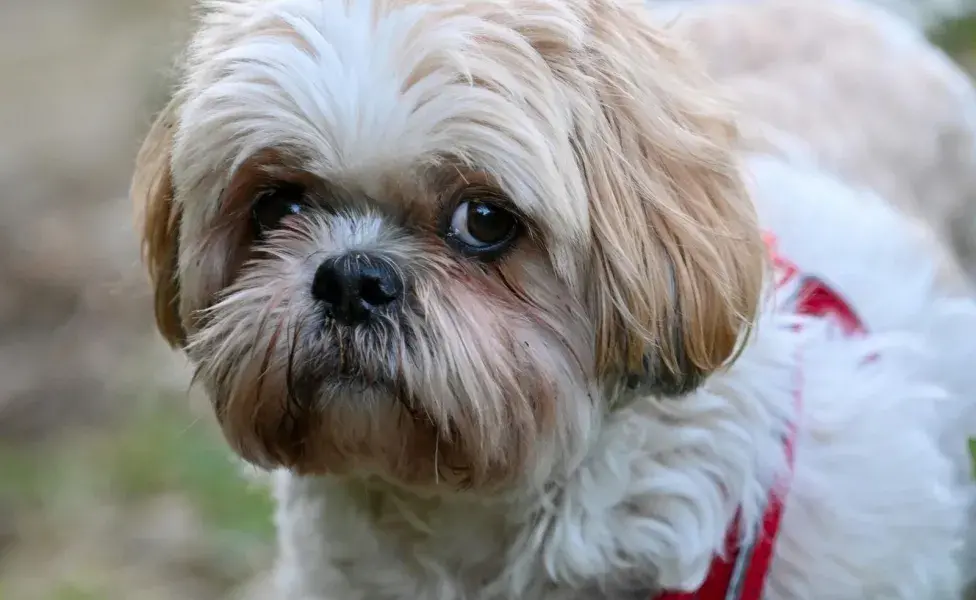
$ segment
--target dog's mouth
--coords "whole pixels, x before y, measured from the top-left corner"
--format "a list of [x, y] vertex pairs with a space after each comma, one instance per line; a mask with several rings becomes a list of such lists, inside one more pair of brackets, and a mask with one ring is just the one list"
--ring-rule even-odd
[[327, 402], [357, 401], [368, 398], [374, 401], [389, 398], [391, 402], [399, 404], [413, 414], [417, 414], [417, 407], [421, 406], [420, 400], [409, 388], [396, 363], [379, 368], [368, 362], [356, 360], [350, 360], [350, 356], [339, 357], [334, 354], [330, 354], [305, 367], [301, 373], [294, 372], [288, 380], [292, 395], [305, 398], [307, 403], [314, 405], [314, 398], [323, 399]]
[[373, 374], [349, 371], [351, 372], [332, 372], [322, 375], [319, 382], [322, 392], [336, 394], [373, 394], [382, 393], [393, 394], [399, 388], [394, 381], [387, 377]]

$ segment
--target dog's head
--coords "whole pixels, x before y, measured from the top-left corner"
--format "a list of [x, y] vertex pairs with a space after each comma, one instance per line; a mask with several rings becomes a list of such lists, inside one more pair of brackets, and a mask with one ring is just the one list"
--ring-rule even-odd
[[143, 209], [145, 258], [154, 284], [158, 326], [169, 341], [188, 352], [232, 447], [251, 462], [309, 473], [374, 473], [404, 484], [498, 488], [550, 467], [581, 449], [590, 426], [610, 409], [615, 391], [630, 385], [664, 397], [686, 394], [733, 356], [755, 313], [762, 276], [762, 247], [753, 211], [735, 166], [735, 129], [701, 69], [648, 20], [639, 2], [593, 0], [226, 0], [209, 3], [187, 57], [184, 82], [151, 130], [139, 158], [132, 193]]

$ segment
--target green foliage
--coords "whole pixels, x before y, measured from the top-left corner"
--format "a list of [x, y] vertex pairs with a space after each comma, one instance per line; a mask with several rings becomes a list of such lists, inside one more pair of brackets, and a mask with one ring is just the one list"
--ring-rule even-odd
[[[190, 568], [162, 552], [159, 572], [172, 573], [175, 591], [192, 576], [195, 585], [204, 585], [216, 599], [261, 569], [273, 546], [272, 502], [268, 490], [247, 481], [219, 433], [205, 423], [193, 421], [187, 411], [170, 408], [186, 406], [186, 396], [133, 403], [144, 407], [121, 421], [88, 433], [66, 435], [52, 443], [0, 446], [0, 526], [6, 513], [14, 515], [7, 521], [32, 549], [55, 548], [88, 530], [84, 524], [91, 514], [118, 524], [120, 541], [131, 533], [128, 518], [140, 519], [143, 510], [154, 510], [160, 499], [172, 497], [189, 510], [200, 529], [193, 534], [201, 551]], [[0, 556], [0, 600], [35, 596], [39, 600], [127, 600], [138, 595], [129, 588], [137, 579], [127, 581], [117, 567], [126, 564], [126, 557], [94, 549], [92, 562], [61, 563], [64, 568], [46, 580], [21, 570], [37, 559], [30, 554], [19, 556], [19, 562], [5, 564]], [[111, 530], [95, 534], [92, 544], [116, 544]], [[85, 556], [69, 551], [74, 559]]]
[[90, 588], [68, 583], [63, 583], [50, 593], [48, 600], [103, 600], [106, 595], [98, 593]]
[[976, 438], [969, 438], [969, 449], [972, 465], [972, 474], [975, 481], [976, 479]]
[[1, 500], [22, 509], [41, 510], [50, 514], [76, 510], [79, 502], [133, 505], [164, 493], [176, 493], [187, 497], [214, 535], [232, 548], [240, 542], [263, 543], [273, 539], [272, 502], [266, 490], [245, 481], [222, 439], [202, 423], [194, 423], [182, 412], [164, 409], [154, 402], [152, 407], [137, 414], [112, 433], [71, 440], [55, 448], [44, 449], [0, 448], [0, 481], [4, 482]]
[[272, 504], [266, 490], [250, 485], [244, 480], [224, 442], [200, 423], [188, 423], [186, 417], [156, 410], [145, 415], [106, 452], [106, 462], [113, 476], [112, 484], [118, 494], [131, 498], [148, 497], [173, 490], [186, 493], [206, 521], [223, 534], [270, 540], [274, 533], [271, 517]]
[[976, 14], [959, 19], [948, 21], [932, 32], [930, 36], [935, 43], [951, 54], [968, 54], [976, 50]]

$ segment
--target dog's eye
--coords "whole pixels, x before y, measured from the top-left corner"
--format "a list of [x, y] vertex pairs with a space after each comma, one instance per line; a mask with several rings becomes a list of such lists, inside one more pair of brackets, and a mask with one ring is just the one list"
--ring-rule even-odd
[[470, 199], [460, 201], [451, 216], [446, 238], [464, 253], [488, 259], [493, 258], [510, 246], [519, 233], [519, 221], [513, 213], [498, 204], [487, 200]]
[[279, 183], [261, 191], [256, 197], [252, 209], [252, 220], [256, 234], [261, 235], [278, 227], [283, 219], [289, 216], [299, 214], [305, 210], [307, 206], [306, 195], [304, 187], [294, 183]]

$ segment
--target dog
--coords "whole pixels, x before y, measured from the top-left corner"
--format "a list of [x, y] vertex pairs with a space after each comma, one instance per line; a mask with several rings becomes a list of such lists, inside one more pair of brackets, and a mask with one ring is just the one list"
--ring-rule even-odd
[[159, 331], [190, 358], [230, 447], [248, 463], [273, 473], [280, 546], [275, 597], [306, 599], [570, 599], [595, 598], [958, 599], [974, 567], [966, 438], [976, 432], [976, 301], [949, 236], [976, 212], [967, 199], [976, 162], [976, 95], [962, 74], [909, 25], [869, 7], [826, 0], [711, 4], [675, 17], [627, 0], [210, 0], [184, 59], [182, 81], [145, 138], [133, 182]]

